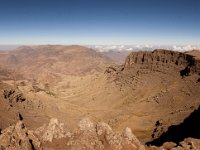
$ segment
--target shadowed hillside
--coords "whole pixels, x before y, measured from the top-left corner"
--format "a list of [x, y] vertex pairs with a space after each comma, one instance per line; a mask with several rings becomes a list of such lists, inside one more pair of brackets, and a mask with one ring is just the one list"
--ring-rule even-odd
[[151, 142], [146, 143], [150, 145], [155, 145], [160, 146], [165, 142], [174, 142], [178, 144], [178, 143], [182, 141], [186, 138], [190, 137], [193, 138], [200, 139], [200, 116], [200, 106], [198, 109], [193, 112], [186, 118], [185, 118], [183, 122], [177, 125], [173, 125], [169, 127], [167, 131], [160, 136], [160, 137], [156, 139]]

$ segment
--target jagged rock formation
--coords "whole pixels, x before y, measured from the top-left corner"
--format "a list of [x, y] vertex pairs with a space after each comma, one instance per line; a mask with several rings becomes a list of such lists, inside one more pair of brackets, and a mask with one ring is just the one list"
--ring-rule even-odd
[[133, 134], [131, 129], [127, 128], [121, 133], [114, 132], [111, 127], [107, 124], [103, 122], [98, 122], [100, 123], [95, 124], [92, 122], [87, 118], [82, 120], [81, 120], [79, 124], [79, 129], [74, 132], [68, 143], [68, 145], [73, 149], [77, 149], [75, 150], [82, 149], [88, 150], [99, 149], [134, 149], [132, 150], [140, 149], [140, 150], [144, 149], [144, 148]]
[[48, 125], [45, 125], [39, 128], [34, 131], [30, 130], [27, 129], [24, 124], [23, 121], [18, 121], [16, 125], [13, 125], [3, 130], [0, 135], [0, 145], [2, 149], [15, 150], [13, 149], [18, 150], [22, 149], [25, 150], [30, 150], [41, 149], [43, 148], [42, 145], [44, 142], [52, 142], [53, 139], [57, 139], [64, 138], [71, 135], [70, 134], [69, 132], [67, 133], [63, 128], [64, 123], [58, 123], [60, 122], [56, 119], [52, 118], [49, 123]]
[[58, 119], [54, 118], [52, 118], [47, 126], [46, 124], [39, 128], [35, 130], [35, 134], [39, 137], [40, 141], [44, 141], [42, 142], [48, 141], [52, 142], [53, 139], [58, 139], [68, 137], [66, 136], [70, 137], [70, 133], [68, 130], [68, 132], [64, 130], [64, 124], [59, 122]]
[[0, 149], [5, 150], [3, 149], [10, 150], [14, 150], [14, 149], [18, 150], [22, 149], [27, 150], [33, 150], [35, 149], [33, 143], [33, 139], [34, 139], [34, 143], [37, 143], [39, 146], [39, 141], [35, 138], [31, 138], [34, 137], [27, 129], [22, 121], [18, 121], [16, 125], [13, 125], [3, 130], [0, 135]]
[[[63, 127], [63, 123], [59, 123], [58, 119], [52, 118], [47, 126], [45, 125], [39, 128], [34, 131], [27, 129], [22, 121], [18, 121], [16, 125], [13, 125], [3, 130], [0, 134], [0, 150], [31, 150], [54, 149], [58, 149], [56, 145], [60, 139], [65, 141], [58, 144], [63, 144], [63, 147], [59, 149], [84, 150], [98, 150], [102, 149], [113, 150], [170, 150], [198, 150], [200, 147], [200, 140], [188, 138], [183, 141], [178, 145], [172, 142], [165, 142], [161, 147], [151, 146], [146, 146], [142, 145], [132, 132], [131, 128], [125, 128], [122, 133], [114, 132], [110, 126], [104, 122], [94, 123], [87, 118], [80, 121], [79, 126], [76, 130], [72, 132], [66, 131], [67, 129]], [[48, 146], [51, 145], [51, 147]]]
[[145, 148], [133, 134], [131, 128], [125, 128], [123, 132], [121, 133], [114, 132], [110, 126], [104, 122], [100, 122], [96, 124], [92, 122], [87, 118], [80, 121], [78, 129], [71, 133], [62, 127], [65, 126], [57, 120], [53, 118], [48, 125], [45, 125], [39, 128], [34, 131], [27, 129], [22, 121], [17, 122], [17, 124], [9, 127], [3, 130], [0, 135], [0, 143], [1, 149], [6, 149], [10, 150], [14, 149], [18, 150], [20, 149], [29, 150], [42, 149], [48, 146], [49, 142], [53, 142], [60, 139], [64, 138], [67, 146], [66, 149], [84, 150], [107, 149], [119, 150], [123, 149], [138, 150], [144, 150]]

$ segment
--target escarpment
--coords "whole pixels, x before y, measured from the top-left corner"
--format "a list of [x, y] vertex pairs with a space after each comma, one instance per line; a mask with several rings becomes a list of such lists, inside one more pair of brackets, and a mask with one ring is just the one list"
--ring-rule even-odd
[[200, 60], [191, 55], [184, 53], [167, 50], [157, 49], [153, 51], [146, 51], [132, 52], [127, 58], [125, 62], [125, 67], [131, 67], [135, 65], [133, 64], [140, 64], [145, 65], [152, 69], [153, 66], [157, 66], [161, 65], [161, 66], [165, 65], [169, 67], [172, 67], [181, 68], [180, 73], [181, 76], [186, 76], [190, 74], [188, 73], [200, 73]]

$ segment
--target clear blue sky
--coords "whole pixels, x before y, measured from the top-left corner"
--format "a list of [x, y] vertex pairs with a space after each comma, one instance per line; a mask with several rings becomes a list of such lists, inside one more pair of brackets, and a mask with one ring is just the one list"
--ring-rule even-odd
[[0, 0], [0, 44], [147, 44], [200, 44], [200, 0]]

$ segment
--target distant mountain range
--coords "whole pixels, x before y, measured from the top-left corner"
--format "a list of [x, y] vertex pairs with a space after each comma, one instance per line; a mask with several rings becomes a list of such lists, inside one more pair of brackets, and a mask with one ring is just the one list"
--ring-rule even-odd
[[[196, 50], [200, 50], [200, 45], [160, 45], [142, 44], [134, 44], [132, 45], [83, 45], [83, 46], [91, 48], [101, 52], [114, 51], [131, 51], [146, 50], [163, 49], [168, 49], [178, 51], [183, 51]], [[23, 45], [0, 45], [0, 51], [4, 50], [8, 50], [17, 49], [15, 48], [19, 47]]]

